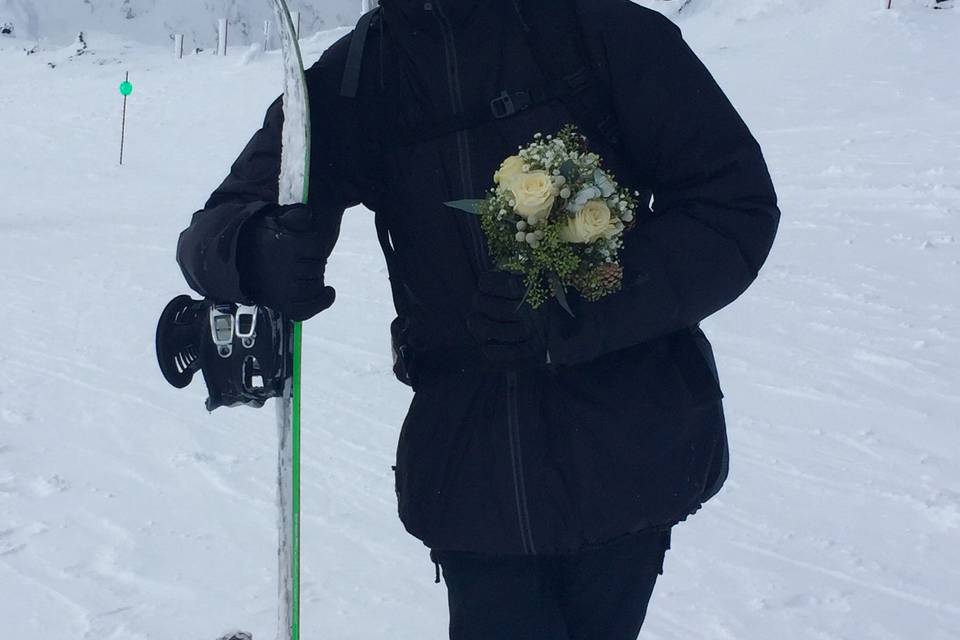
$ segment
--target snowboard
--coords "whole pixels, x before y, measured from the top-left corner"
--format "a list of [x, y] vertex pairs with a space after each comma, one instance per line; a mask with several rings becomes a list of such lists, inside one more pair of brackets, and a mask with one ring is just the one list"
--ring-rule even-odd
[[[273, 398], [277, 401], [276, 419], [278, 438], [277, 488], [278, 519], [278, 601], [277, 640], [300, 640], [300, 535], [301, 357], [302, 327], [269, 308], [207, 299], [197, 301], [183, 294], [170, 301], [162, 313], [156, 331], [156, 351], [160, 370], [172, 387], [187, 388], [197, 372], [202, 372], [209, 394], [205, 405], [209, 412], [221, 407], [246, 406], [260, 408]], [[278, 183], [278, 205], [307, 204], [311, 132], [307, 84], [297, 33], [285, 0], [270, 0], [279, 26], [283, 66], [283, 122]], [[232, 631], [219, 640], [253, 640], [248, 632]]]
[[[283, 333], [287, 337], [291, 366], [277, 405], [278, 456], [278, 616], [277, 640], [300, 640], [300, 549], [301, 375], [302, 325], [283, 319], [289, 325]], [[310, 150], [310, 113], [305, 72], [296, 28], [285, 0], [271, 0], [276, 17], [281, 44], [283, 65], [283, 107], [284, 117], [278, 197], [278, 205], [307, 203]]]

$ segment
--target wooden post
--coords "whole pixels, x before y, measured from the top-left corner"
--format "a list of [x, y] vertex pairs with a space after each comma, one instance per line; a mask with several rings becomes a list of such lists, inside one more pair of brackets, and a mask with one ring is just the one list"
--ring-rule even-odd
[[270, 44], [271, 32], [272, 24], [270, 20], [265, 20], [264, 25], [264, 30], [263, 34], [264, 38], [263, 45], [263, 49], [265, 52], [270, 50]]
[[174, 34], [174, 52], [176, 60], [182, 59], [183, 55], [183, 48], [184, 34]]
[[228, 24], [226, 19], [218, 19], [218, 41], [217, 56], [227, 56], [227, 51], [228, 29]]

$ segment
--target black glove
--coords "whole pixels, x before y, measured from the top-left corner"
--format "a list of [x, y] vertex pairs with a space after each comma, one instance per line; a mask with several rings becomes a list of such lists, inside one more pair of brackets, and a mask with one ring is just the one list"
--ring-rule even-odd
[[522, 281], [518, 276], [506, 272], [488, 271], [481, 274], [478, 290], [473, 298], [473, 310], [468, 320], [468, 328], [480, 344], [483, 355], [490, 361], [501, 364], [516, 363], [538, 364], [546, 363], [546, 351], [542, 328], [537, 315], [523, 300], [525, 291]]
[[254, 303], [265, 306], [282, 313], [292, 320], [300, 321], [308, 319], [330, 307], [335, 300], [335, 289], [324, 285], [324, 273], [327, 259], [339, 234], [339, 216], [324, 217], [305, 205], [288, 205], [273, 208], [245, 222], [240, 232], [238, 258], [241, 288]]

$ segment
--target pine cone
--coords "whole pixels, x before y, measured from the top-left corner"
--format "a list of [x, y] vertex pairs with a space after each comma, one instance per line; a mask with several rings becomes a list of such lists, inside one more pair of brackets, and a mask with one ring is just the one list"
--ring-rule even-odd
[[605, 263], [594, 268], [584, 274], [578, 274], [571, 282], [587, 301], [595, 301], [620, 289], [623, 278], [623, 270], [621, 265], [614, 263]]
[[616, 263], [607, 263], [600, 266], [596, 269], [598, 273], [598, 286], [608, 293], [612, 293], [620, 288], [623, 278], [623, 269], [621, 265]]

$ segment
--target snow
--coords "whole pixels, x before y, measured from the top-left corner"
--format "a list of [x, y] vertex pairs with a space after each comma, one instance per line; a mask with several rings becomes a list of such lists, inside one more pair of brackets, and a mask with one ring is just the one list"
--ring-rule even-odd
[[[731, 479], [722, 494], [678, 529], [641, 638], [652, 640], [842, 640], [946, 640], [960, 637], [960, 322], [960, 89], [950, 65], [957, 58], [960, 11], [931, 11], [920, 2], [869, 2], [702, 0], [677, 16], [688, 40], [712, 70], [760, 139], [782, 198], [783, 221], [777, 245], [758, 281], [742, 299], [702, 324], [715, 346], [722, 377], [733, 454]], [[182, 393], [165, 385], [153, 360], [153, 324], [167, 300], [185, 289], [172, 257], [178, 233], [224, 174], [281, 88], [278, 52], [219, 59], [207, 54], [173, 61], [168, 50], [93, 31], [86, 55], [49, 47], [29, 56], [22, 51], [34, 42], [0, 37], [0, 287], [5, 305], [0, 353], [0, 629], [11, 639], [209, 640], [228, 628], [248, 628], [259, 638], [272, 638], [275, 615], [274, 412], [224, 409], [207, 416], [200, 382]], [[339, 294], [336, 306], [305, 326], [304, 637], [349, 639], [442, 637], [446, 634], [446, 601], [423, 546], [404, 532], [397, 518], [390, 464], [410, 393], [391, 378], [387, 327], [392, 315], [388, 283], [368, 211], [349, 211], [328, 275]], [[129, 104], [125, 165], [117, 166], [121, 99], [116, 87], [129, 69], [135, 90]], [[344, 32], [341, 28], [307, 40], [304, 55], [311, 61]]]
[[[201, 47], [214, 51], [217, 41], [217, 19], [229, 19], [230, 43], [244, 45], [262, 41], [264, 20], [273, 20], [272, 5], [266, 0], [83, 0], [0, 0], [0, 24], [11, 22], [18, 37], [45, 40], [60, 44], [71, 42], [79, 30], [105, 31], [120, 34], [126, 38], [156, 44], [167, 43], [175, 32], [185, 34], [185, 48]], [[360, 2], [356, 0], [292, 0], [291, 10], [301, 10], [303, 34], [355, 23], [360, 14]]]

